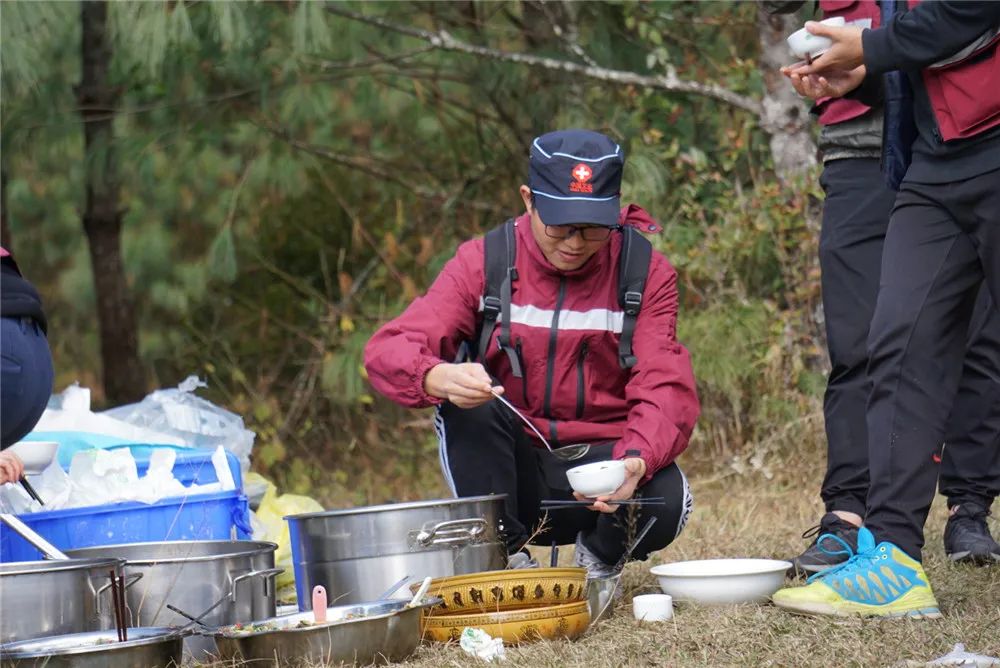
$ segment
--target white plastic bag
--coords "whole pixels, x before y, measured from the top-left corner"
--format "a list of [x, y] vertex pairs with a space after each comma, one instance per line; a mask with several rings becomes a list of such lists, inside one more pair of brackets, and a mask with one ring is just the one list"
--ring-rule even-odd
[[493, 638], [482, 629], [477, 628], [465, 627], [460, 637], [460, 647], [467, 653], [479, 659], [486, 661], [503, 661], [505, 657], [505, 649], [501, 638]]
[[139, 402], [114, 408], [99, 414], [133, 425], [149, 429], [181, 438], [185, 444], [204, 448], [222, 446], [238, 457], [244, 476], [249, 470], [249, 458], [255, 438], [254, 432], [247, 430], [240, 416], [197, 396], [194, 390], [208, 385], [192, 374], [175, 388], [155, 391]]

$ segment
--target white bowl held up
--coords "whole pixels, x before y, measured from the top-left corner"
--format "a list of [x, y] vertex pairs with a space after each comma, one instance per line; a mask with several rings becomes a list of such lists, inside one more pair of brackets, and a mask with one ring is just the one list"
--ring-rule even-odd
[[589, 498], [610, 494], [619, 488], [625, 480], [625, 465], [623, 460], [606, 460], [583, 465], [572, 468], [567, 471], [567, 477], [573, 489], [580, 494]]
[[652, 567], [651, 572], [656, 577], [663, 592], [670, 595], [677, 601], [712, 604], [759, 603], [767, 602], [772, 594], [783, 586], [786, 572], [793, 564], [787, 561], [767, 559], [736, 558], [732, 559], [714, 559], [678, 562]]
[[55, 456], [60, 443], [51, 441], [20, 441], [10, 446], [7, 451], [17, 455], [24, 465], [24, 471], [26, 475], [36, 475], [42, 473], [49, 465]]
[[[813, 58], [818, 57], [832, 46], [832, 40], [826, 37], [811, 34], [804, 26], [790, 35], [786, 41], [793, 54], [797, 57], [804, 58], [808, 55]], [[844, 17], [833, 17], [819, 22], [824, 24], [836, 27], [843, 27], [846, 23]]]

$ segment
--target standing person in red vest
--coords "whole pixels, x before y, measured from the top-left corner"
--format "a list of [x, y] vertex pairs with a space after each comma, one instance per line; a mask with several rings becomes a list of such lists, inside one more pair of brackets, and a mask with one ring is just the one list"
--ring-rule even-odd
[[834, 536], [821, 540], [829, 550], [844, 549], [850, 559], [813, 577], [807, 586], [781, 590], [774, 595], [776, 605], [808, 614], [940, 617], [940, 611], [921, 563], [923, 527], [934, 494], [946, 424], [959, 381], [965, 341], [979, 284], [984, 280], [995, 303], [1000, 299], [1000, 53], [1000, 2], [913, 2], [898, 5], [891, 20], [878, 29], [809, 25], [811, 32], [831, 38], [834, 46], [812, 63], [793, 66], [786, 72], [798, 90], [814, 98], [868, 93], [877, 75], [896, 70], [905, 72], [914, 92], [913, 118], [918, 132], [894, 208], [885, 240], [879, 292], [868, 341], [871, 390], [868, 408], [870, 491], [856, 551]]
[[[678, 309], [677, 273], [640, 233], [661, 229], [638, 205], [619, 206], [624, 157], [622, 147], [605, 135], [587, 130], [562, 130], [537, 137], [530, 146], [528, 183], [518, 189], [525, 212], [481, 237], [462, 244], [426, 293], [376, 332], [365, 348], [365, 366], [374, 389], [408, 408], [437, 406], [436, 421], [443, 472], [456, 497], [507, 494], [503, 521], [510, 568], [538, 566], [526, 544], [575, 544], [575, 560], [592, 578], [613, 574], [626, 550], [630, 521], [638, 528], [657, 520], [632, 553], [639, 560], [671, 543], [682, 531], [693, 503], [687, 481], [675, 460], [687, 447], [699, 410], [690, 356], [676, 337]], [[613, 493], [598, 496], [589, 504], [546, 512], [542, 500], [574, 501], [566, 470], [583, 463], [621, 459], [624, 479]], [[548, 452], [538, 435], [556, 447], [589, 444], [574, 461], [564, 461]], [[641, 506], [636, 518], [619, 501], [635, 496], [662, 497], [663, 504]], [[535, 428], [530, 430], [493, 394], [502, 394]]]
[[[825, 192], [820, 242], [820, 258], [824, 316], [831, 367], [824, 399], [824, 417], [827, 440], [827, 468], [820, 492], [826, 510], [818, 525], [803, 535], [814, 538], [806, 550], [792, 560], [795, 575], [810, 575], [847, 560], [846, 554], [823, 549], [818, 537], [833, 533], [856, 550], [858, 529], [863, 521], [869, 487], [866, 409], [869, 393], [866, 341], [877, 297], [884, 241], [898, 185], [883, 178], [881, 171], [883, 108], [852, 99], [826, 97], [818, 100], [812, 110], [820, 124], [819, 145], [824, 169], [819, 181]], [[1000, 411], [992, 411], [1000, 392], [1000, 311], [994, 308], [987, 289], [981, 289], [969, 335], [969, 346], [958, 394], [949, 419], [941, 471], [941, 489], [952, 512], [945, 530], [945, 552], [955, 561], [987, 563], [1000, 558], [1000, 547], [990, 534], [985, 517], [1000, 489], [1000, 451], [991, 446], [1000, 434]], [[847, 24], [863, 28], [879, 28], [883, 9], [876, 0], [818, 0], [825, 18], [843, 17]], [[773, 14], [799, 11], [806, 0], [786, 1], [762, 0], [762, 5]]]

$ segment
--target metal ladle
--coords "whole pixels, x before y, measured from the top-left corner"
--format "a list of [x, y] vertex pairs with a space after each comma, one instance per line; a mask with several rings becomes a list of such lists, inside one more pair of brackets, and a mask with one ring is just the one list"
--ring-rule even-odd
[[69, 557], [24, 523], [16, 516], [10, 513], [0, 513], [0, 520], [5, 523], [37, 549], [48, 559], [57, 560], [68, 560]]
[[591, 445], [586, 443], [569, 445], [557, 448], [553, 448], [549, 442], [525, 415], [520, 412], [513, 404], [506, 399], [495, 389], [491, 389], [492, 395], [510, 410], [530, 428], [535, 435], [540, 439], [551, 454], [562, 461], [572, 461], [581, 458], [589, 452]]

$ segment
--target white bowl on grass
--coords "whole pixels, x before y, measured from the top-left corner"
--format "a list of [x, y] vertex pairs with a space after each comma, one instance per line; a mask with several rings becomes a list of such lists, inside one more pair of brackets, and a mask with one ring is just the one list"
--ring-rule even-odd
[[41, 473], [47, 468], [54, 458], [58, 449], [59, 443], [50, 441], [19, 441], [5, 450], [14, 454], [23, 462], [25, 475], [36, 475]]
[[677, 562], [655, 566], [649, 571], [656, 577], [663, 592], [672, 596], [675, 601], [719, 605], [742, 603], [766, 603], [773, 593], [783, 586], [786, 572], [793, 564], [787, 561], [766, 559], [736, 558], [732, 559], [713, 559]]
[[625, 479], [625, 465], [623, 460], [606, 460], [583, 465], [572, 468], [567, 471], [567, 477], [574, 491], [589, 498], [611, 494], [621, 486]]

